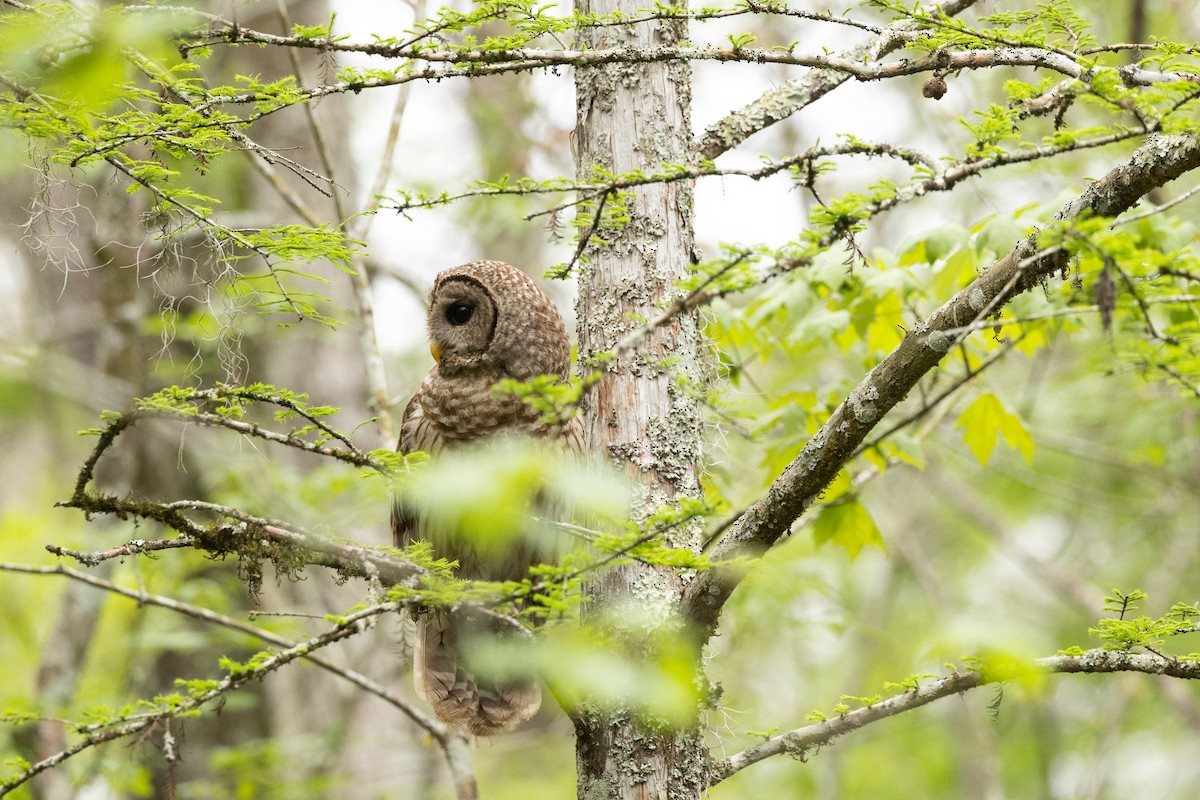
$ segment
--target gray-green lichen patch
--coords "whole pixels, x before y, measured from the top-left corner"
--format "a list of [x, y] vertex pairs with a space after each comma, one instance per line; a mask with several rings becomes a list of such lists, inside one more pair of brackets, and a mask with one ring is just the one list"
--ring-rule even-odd
[[848, 399], [850, 409], [856, 420], [861, 423], [868, 424], [875, 421], [879, 416], [879, 410], [875, 404], [879, 397], [879, 392], [873, 384], [866, 383], [860, 385], [853, 391]]
[[987, 300], [982, 288], [976, 285], [971, 290], [968, 296], [968, 304], [973, 311], [978, 312], [984, 308]]
[[949, 351], [953, 343], [953, 339], [943, 331], [935, 330], [929, 333], [924, 340], [927, 347], [935, 352], [944, 354]]

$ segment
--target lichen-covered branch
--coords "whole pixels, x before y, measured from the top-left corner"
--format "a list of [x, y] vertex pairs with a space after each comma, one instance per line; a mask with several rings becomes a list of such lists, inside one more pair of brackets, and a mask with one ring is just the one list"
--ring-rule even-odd
[[[934, 71], [945, 72], [1002, 65], [1038, 66], [1078, 78], [1098, 68], [1081, 65], [1078, 54], [1058, 48], [1027, 47], [1016, 41], [996, 40], [996, 48], [938, 52], [928, 56], [882, 64], [877, 60], [920, 35], [915, 26], [932, 24], [941, 15], [952, 16], [973, 5], [976, 0], [951, 0], [933, 8], [934, 16], [915, 13], [885, 29], [823, 14], [805, 14], [806, 18], [828, 23], [847, 24], [877, 33], [876, 38], [841, 55], [795, 53], [793, 48], [765, 48], [674, 45], [604, 47], [554, 50], [531, 47], [430, 47], [427, 42], [443, 43], [436, 38], [421, 34], [406, 41], [348, 42], [345, 37], [300, 35], [282, 36], [250, 30], [213, 16], [209, 20], [222, 29], [179, 35], [203, 38], [201, 47], [220, 42], [316, 49], [329, 52], [354, 52], [391, 59], [457, 66], [438, 73], [436, 67], [400, 72], [390, 78], [340, 82], [319, 88], [323, 92], [353, 91], [417, 79], [432, 79], [489, 73], [498, 66], [527, 70], [560, 66], [588, 67], [608, 63], [647, 63], [684, 60], [707, 60], [781, 64], [832, 70], [863, 81]], [[1133, 65], [1119, 68], [1122, 81], [1131, 86], [1192, 79], [1187, 72], [1156, 72]], [[633, 28], [641, 22], [698, 19], [725, 14], [654, 14], [623, 15], [611, 24]], [[585, 31], [594, 26], [585, 19], [545, 19], [546, 33], [565, 23]], [[754, 3], [748, 11], [794, 16], [794, 11], [768, 3]], [[255, 102], [254, 92], [213, 101], [238, 103]], [[486, 21], [462, 19], [454, 24], [468, 27]], [[993, 40], [980, 35], [981, 43]], [[183, 44], [184, 51], [197, 45]]]
[[[328, 425], [321, 417], [331, 409], [306, 405], [299, 396], [273, 393], [252, 388], [220, 387], [208, 390], [164, 390], [131, 411], [109, 417], [105, 427], [97, 431], [98, 441], [79, 471], [71, 498], [58, 505], [81, 510], [89, 516], [96, 514], [152, 520], [182, 535], [182, 539], [130, 544], [94, 553], [82, 553], [52, 546], [50, 551], [75, 558], [87, 565], [141, 551], [193, 546], [217, 556], [237, 555], [252, 593], [261, 579], [261, 562], [269, 559], [282, 574], [290, 574], [309, 564], [329, 567], [346, 576], [380, 581], [384, 586], [413, 582], [425, 572], [417, 565], [382, 550], [322, 537], [277, 520], [260, 517], [225, 506], [196, 500], [158, 501], [112, 495], [91, 487], [97, 465], [123, 432], [143, 418], [162, 418], [217, 427], [382, 472], [387, 469], [381, 461], [358, 449], [347, 436]], [[293, 430], [284, 434], [238, 418], [229, 404], [250, 400], [278, 406], [306, 421], [319, 438], [314, 441]], [[334, 447], [324, 443], [333, 440], [344, 446]]]
[[196, 110], [204, 112], [223, 105], [244, 105], [268, 102], [274, 105], [240, 120], [243, 125], [293, 105], [324, 97], [389, 86], [398, 86], [414, 81], [436, 81], [567, 67], [592, 67], [608, 64], [642, 64], [689, 61], [772, 64], [833, 71], [863, 82], [875, 81], [933, 72], [942, 73], [1004, 67], [1036, 67], [1077, 79], [1112, 71], [1126, 87], [1143, 87], [1161, 83], [1196, 83], [1196, 77], [1187, 72], [1162, 72], [1131, 66], [1106, 68], [1085, 66], [1077, 60], [1057, 52], [1035, 47], [1024, 47], [944, 51], [919, 58], [864, 63], [840, 56], [755, 48], [730, 48], [663, 45], [589, 50], [516, 49], [497, 51], [482, 50], [423, 52], [407, 56], [429, 62], [427, 66], [389, 75], [355, 77], [298, 91], [285, 102], [253, 90], [214, 98]]
[[957, 672], [912, 690], [843, 714], [771, 737], [761, 743], [715, 763], [712, 772], [713, 785], [750, 766], [772, 756], [786, 754], [802, 759], [838, 737], [873, 723], [920, 707], [943, 698], [956, 695], [986, 685], [1034, 674], [1136, 672], [1200, 681], [1200, 661], [1179, 659], [1148, 653], [1094, 649], [1079, 655], [1060, 655], [1034, 660], [1025, 671], [1008, 670], [998, 673], [983, 671]]
[[[902, 343], [861, 381], [760, 499], [747, 508], [720, 539], [712, 552], [714, 558], [757, 557], [784, 535], [836, 475], [888, 411], [902, 400], [966, 333], [952, 333], [998, 312], [1008, 300], [1064, 270], [1068, 255], [1060, 248], [1040, 249], [1036, 231], [921, 324], [910, 330]], [[1055, 220], [1064, 224], [1086, 215], [1114, 217], [1132, 206], [1146, 193], [1200, 166], [1200, 136], [1153, 136], [1126, 161], [1117, 166], [1058, 212]], [[722, 606], [742, 577], [741, 570], [718, 566], [698, 576], [686, 590], [683, 609], [705, 639], [715, 628]]]
[[[865, 203], [858, 219], [866, 220], [929, 194], [950, 191], [966, 181], [995, 169], [1058, 157], [1073, 152], [1106, 147], [1142, 137], [1159, 129], [1159, 122], [1151, 120], [1147, 125], [1110, 133], [1101, 133], [1068, 143], [1027, 146], [989, 156], [953, 159], [891, 144], [856, 140], [830, 145], [815, 145], [789, 157], [770, 161], [757, 168], [718, 167], [708, 162], [694, 165], [662, 164], [657, 172], [642, 171], [610, 176], [604, 181], [575, 182], [559, 179], [539, 183], [521, 182], [511, 185], [483, 185], [455, 193], [443, 193], [435, 197], [404, 197], [384, 206], [403, 214], [410, 210], [434, 208], [470, 198], [576, 193], [576, 198], [527, 215], [530, 219], [590, 203], [597, 207], [590, 214], [592, 221], [579, 236], [580, 245], [585, 245], [598, 230], [604, 202], [614, 193], [655, 184], [699, 180], [712, 177], [742, 177], [756, 181], [791, 171], [798, 182], [814, 181], [819, 161], [840, 156], [854, 156], [894, 158], [924, 170], [922, 174], [883, 197]], [[781, 264], [770, 273], [770, 277], [808, 265], [811, 260], [803, 258]], [[723, 293], [705, 292], [701, 297], [692, 299], [692, 308], [701, 306]], [[578, 260], [579, 247], [566, 268], [573, 267]], [[821, 247], [828, 246], [832, 240], [822, 238]]]
[[[413, 583], [426, 572], [414, 563], [381, 549], [330, 539], [274, 521], [245, 514], [235, 509], [221, 507], [220, 515], [236, 521], [201, 522], [190, 518], [178, 503], [142, 500], [89, 491], [57, 505], [61, 507], [75, 508], [89, 515], [112, 515], [124, 519], [132, 518], [153, 520], [186, 536], [177, 546], [191, 546], [218, 557], [233, 555], [239, 558], [241, 575], [253, 594], [262, 581], [262, 561], [270, 561], [280, 574], [291, 575], [310, 565], [328, 567], [343, 576], [375, 581], [384, 586]], [[134, 544], [95, 553], [80, 553], [62, 548], [51, 550], [91, 565], [110, 558], [122, 557], [139, 548]], [[147, 549], [167, 549], [165, 544]]]
[[[403, 214], [411, 210], [442, 206], [470, 198], [576, 193], [578, 197], [547, 209], [529, 214], [526, 219], [552, 214], [590, 202], [599, 205], [612, 193], [644, 186], [713, 177], [742, 177], [757, 181], [808, 165], [824, 158], [839, 156], [857, 156], [893, 158], [932, 172], [948, 169], [949, 165], [941, 163], [931, 155], [912, 148], [877, 142], [855, 140], [829, 145], [814, 145], [795, 155], [777, 160], [768, 160], [763, 166], [752, 168], [717, 167], [711, 164], [660, 164], [658, 170], [649, 172], [642, 170], [610, 176], [606, 179], [581, 182], [559, 179], [538, 183], [527, 181], [491, 185], [485, 184], [452, 194], [445, 193], [432, 197], [403, 198], [385, 204], [381, 207]], [[994, 159], [975, 159], [973, 170], [1003, 165]], [[1042, 156], [1054, 155], [1064, 151], [1056, 150]], [[1084, 140], [1075, 147], [1090, 146]], [[599, 218], [599, 208], [592, 215]]]

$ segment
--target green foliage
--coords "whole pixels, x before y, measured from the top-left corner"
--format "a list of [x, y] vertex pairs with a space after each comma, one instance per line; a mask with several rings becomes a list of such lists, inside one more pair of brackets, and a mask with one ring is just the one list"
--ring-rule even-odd
[[1045, 674], [1027, 657], [1021, 654], [995, 649], [991, 649], [974, 656], [964, 656], [963, 660], [968, 670], [979, 674], [983, 680], [989, 683], [1015, 681], [1021, 681], [1026, 688], [1042, 686], [1045, 682]]
[[1102, 618], [1095, 627], [1089, 629], [1089, 634], [1097, 636], [1105, 649], [1129, 651], [1137, 647], [1155, 652], [1159, 647], [1174, 637], [1195, 632], [1200, 621], [1200, 606], [1176, 602], [1162, 617], [1152, 618], [1144, 615], [1130, 616], [1138, 603], [1147, 599], [1146, 593], [1139, 589], [1126, 593], [1114, 589], [1111, 595], [1105, 598], [1105, 611], [1116, 613], [1117, 618]]
[[928, 33], [914, 41], [915, 48], [931, 51], [951, 47], [990, 47], [999, 44], [1028, 47], [1063, 48], [1075, 51], [1086, 49], [1096, 44], [1096, 39], [1089, 31], [1091, 26], [1076, 10], [1069, 0], [1049, 0], [1035, 4], [1032, 8], [999, 11], [979, 18], [977, 27], [964, 20], [943, 15], [928, 16], [919, 4], [911, 8], [901, 0], [867, 0], [867, 4], [887, 10], [897, 18], [911, 19], [922, 23]]
[[329, 22], [323, 25], [305, 25], [297, 23], [293, 23], [292, 32], [294, 36], [304, 39], [316, 40], [323, 39], [327, 41], [342, 41], [350, 38], [345, 36], [334, 38], [332, 32], [336, 21], [337, 13], [332, 11]]
[[963, 429], [963, 440], [982, 466], [986, 466], [997, 441], [1002, 437], [1009, 446], [1019, 451], [1027, 461], [1033, 460], [1034, 440], [1017, 415], [1008, 411], [993, 393], [979, 395], [959, 416], [956, 427]]
[[51, 97], [82, 114], [105, 109], [123, 94], [131, 74], [126, 56], [130, 52], [144, 49], [161, 56], [170, 51], [167, 35], [173, 24], [163, 15], [130, 15], [118, 8], [74, 8], [56, 3], [37, 7], [36, 13], [6, 13], [0, 21], [0, 63], [11, 78], [42, 95], [29, 106], [35, 106], [45, 97]]
[[918, 691], [922, 680], [936, 680], [938, 676], [931, 673], [921, 673], [911, 675], [898, 682], [884, 682], [884, 690], [895, 691], [902, 693], [912, 693]]
[[[416, 452], [408, 454], [403, 454], [391, 449], [377, 449], [369, 451], [366, 455], [379, 465], [379, 474], [387, 476], [395, 476], [402, 473], [408, 473], [428, 462], [428, 455], [422, 452]], [[367, 473], [366, 477], [370, 477], [376, 473]]]
[[290, 765], [296, 763], [320, 763], [332, 745], [317, 734], [279, 739], [262, 739], [239, 743], [236, 747], [217, 748], [205, 755], [207, 762], [200, 778], [188, 781], [177, 788], [177, 795], [181, 800], [223, 797], [239, 800], [294, 800], [308, 798], [315, 800], [346, 790], [344, 783], [336, 774], [297, 775]]
[[481, 449], [464, 448], [445, 453], [420, 470], [403, 477], [396, 487], [401, 504], [410, 506], [421, 516], [424, 535], [437, 539], [453, 538], [486, 559], [495, 559], [522, 543], [551, 560], [553, 555], [570, 549], [570, 531], [556, 527], [550, 520], [564, 518], [561, 511], [568, 510], [566, 517], [602, 521], [622, 518], [629, 499], [624, 483], [606, 471], [593, 469], [553, 449], [526, 442], [514, 441]]
[[684, 632], [661, 631], [654, 636], [652, 650], [623, 650], [619, 644], [577, 627], [564, 625], [555, 627], [531, 649], [523, 642], [520, 647], [508, 640], [481, 641], [474, 663], [499, 678], [515, 674], [541, 674], [559, 697], [569, 704], [575, 699], [617, 707], [630, 708], [655, 724], [672, 726], [686, 723], [693, 715], [699, 698], [688, 640]]
[[780, 730], [777, 726], [766, 731], [746, 731], [747, 735], [761, 738], [765, 740], [770, 738]]
[[[335, 321], [319, 309], [325, 298], [301, 290], [297, 281], [325, 280], [315, 271], [301, 271], [288, 266], [329, 262], [347, 270], [358, 245], [335, 226], [284, 226], [256, 231], [235, 231], [223, 225], [214, 215], [223, 199], [193, 186], [181, 168], [185, 163], [203, 175], [221, 158], [243, 147], [246, 129], [253, 120], [308, 99], [290, 76], [272, 82], [239, 75], [231, 86], [207, 87], [196, 63], [181, 60], [169, 40], [179, 29], [179, 20], [171, 14], [147, 10], [139, 14], [119, 7], [99, 11], [58, 4], [4, 16], [0, 29], [0, 66], [10, 77], [11, 102], [0, 103], [0, 123], [21, 131], [33, 146], [49, 153], [43, 168], [49, 172], [61, 166], [75, 173], [106, 163], [126, 180], [128, 192], [148, 191], [153, 206], [148, 217], [162, 220], [161, 238], [165, 241], [199, 229], [211, 237], [218, 258], [228, 263], [253, 253], [266, 264], [266, 282], [238, 270], [226, 270], [224, 290], [230, 298], [258, 297], [257, 307], [266, 311], [282, 311], [331, 326]], [[225, 102], [242, 103], [252, 97], [254, 114], [244, 119], [220, 107]], [[24, 55], [40, 49], [28, 47], [30, 38], [40, 42], [41, 60], [31, 64]]]
[[578, 413], [578, 405], [586, 388], [595, 383], [599, 376], [594, 372], [585, 379], [572, 376], [565, 381], [553, 376], [537, 376], [532, 381], [524, 382], [509, 379], [501, 380], [494, 385], [493, 391], [499, 394], [510, 394], [519, 398], [541, 415], [540, 420], [544, 425], [561, 426], [566, 424]]
[[1017, 110], [993, 104], [985, 110], [973, 112], [977, 121], [974, 125], [963, 119], [960, 123], [965, 127], [974, 139], [974, 143], [969, 144], [966, 150], [968, 158], [973, 159], [991, 158], [1002, 155], [1005, 151], [1001, 146], [1003, 142], [1018, 139], [1020, 135], [1017, 123], [1019, 115]]
[[1139, 588], [1128, 592], [1122, 592], [1115, 588], [1111, 595], [1106, 596], [1104, 608], [1105, 612], [1117, 613], [1119, 618], [1123, 619], [1128, 612], [1136, 608], [1138, 603], [1148, 599], [1148, 595]]
[[[346, 240], [343, 231], [326, 226], [312, 227], [293, 225], [284, 225], [273, 228], [240, 233], [238, 242], [260, 253], [265, 252], [275, 259], [277, 264], [306, 264], [322, 259], [330, 261], [346, 272], [352, 272], [350, 265], [357, 246], [361, 246], [361, 242]], [[318, 275], [284, 269], [277, 266], [271, 271], [275, 275], [289, 273], [314, 280], [329, 282]]]
[[884, 547], [884, 542], [878, 528], [865, 506], [851, 492], [850, 479], [847, 471], [842, 471], [826, 493], [827, 503], [821, 506], [813, 525], [812, 533], [817, 545], [831, 543], [845, 549], [850, 558], [856, 558], [865, 546]]

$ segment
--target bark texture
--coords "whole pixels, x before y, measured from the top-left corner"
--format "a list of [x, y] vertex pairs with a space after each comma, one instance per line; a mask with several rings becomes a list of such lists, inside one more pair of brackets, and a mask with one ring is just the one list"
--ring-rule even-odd
[[[585, 409], [588, 452], [603, 452], [643, 488], [635, 514], [699, 493], [700, 407], [688, 387], [701, 381], [699, 331], [694, 315], [686, 314], [661, 327], [608, 364]], [[681, 181], [640, 188], [623, 199], [608, 197], [602, 203], [627, 203], [628, 220], [618, 226], [598, 226], [583, 251], [577, 312], [581, 361], [611, 349], [644, 320], [661, 314], [661, 302], [673, 298], [675, 281], [687, 274], [693, 246], [691, 186]], [[687, 163], [690, 157], [690, 66], [684, 63], [604, 64], [577, 69], [577, 175], [590, 181], [596, 167], [618, 173], [636, 169], [655, 171], [664, 163]], [[584, 700], [576, 715], [579, 798], [698, 797], [707, 783], [707, 760], [699, 720], [681, 730], [640, 718], [635, 710], [603, 707]], [[586, 587], [593, 599], [584, 622], [611, 631], [633, 658], [652, 660], [657, 636], [682, 624], [677, 611], [684, 587], [679, 574], [638, 564], [609, 570]], [[588, 28], [580, 32], [581, 46], [588, 48], [670, 46], [687, 39], [685, 20], [662, 20], [632, 26]], [[635, 13], [640, 4], [626, 0], [579, 0], [581, 14]], [[698, 530], [684, 529], [673, 533], [679, 546], [698, 547]], [[589, 231], [595, 206], [581, 210], [580, 226]]]

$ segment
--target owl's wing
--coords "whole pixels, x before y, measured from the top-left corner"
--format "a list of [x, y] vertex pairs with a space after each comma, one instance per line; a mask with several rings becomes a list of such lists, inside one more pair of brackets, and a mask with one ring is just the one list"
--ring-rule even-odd
[[582, 416], [577, 413], [564, 423], [560, 432], [561, 442], [565, 452], [577, 456], [584, 454], [584, 437], [585, 433]]
[[499, 633], [486, 622], [471, 618], [469, 612], [434, 609], [418, 618], [414, 660], [414, 678], [418, 694], [433, 707], [437, 716], [453, 729], [476, 736], [491, 736], [510, 730], [534, 715], [541, 705], [541, 690], [536, 678], [518, 677], [506, 680], [491, 680], [472, 673], [463, 662], [463, 655], [470, 639], [495, 637]]
[[[397, 451], [403, 454], [411, 453], [416, 451], [433, 452], [440, 449], [441, 439], [438, 429], [425, 415], [419, 392], [408, 402], [403, 415]], [[393, 499], [391, 514], [391, 521], [394, 547], [403, 548], [419, 537], [418, 522], [415, 510], [404, 505], [399, 497]]]
[[[541, 563], [554, 564], [561, 563], [565, 556], [579, 545], [567, 531], [551, 526], [543, 528], [541, 537], [526, 548], [525, 561], [519, 565], [521, 572], [517, 579], [527, 577], [530, 567]], [[579, 468], [587, 463], [584, 450], [584, 427], [582, 417], [576, 413], [551, 434], [557, 449], [571, 467]], [[592, 521], [582, 517], [578, 509], [560, 496], [539, 494], [534, 501], [534, 516], [555, 522], [589, 525]]]

